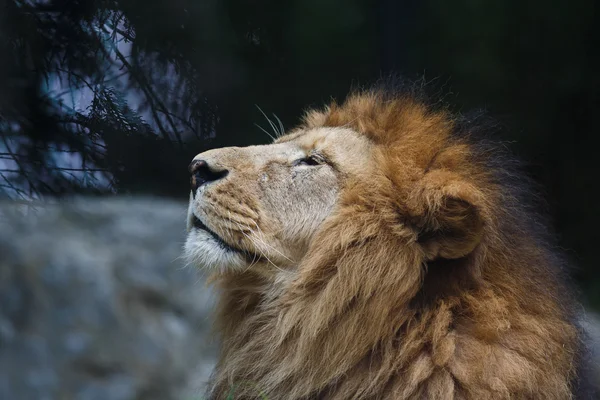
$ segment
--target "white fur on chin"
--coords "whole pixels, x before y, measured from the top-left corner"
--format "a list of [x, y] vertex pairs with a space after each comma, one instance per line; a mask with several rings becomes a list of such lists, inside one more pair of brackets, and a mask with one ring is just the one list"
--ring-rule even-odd
[[219, 243], [208, 233], [198, 229], [192, 228], [188, 234], [184, 247], [184, 254], [188, 263], [202, 268], [211, 269], [220, 269], [224, 271], [232, 269], [241, 269], [247, 267], [247, 260], [240, 254], [234, 251], [225, 248]]
[[240, 253], [225, 248], [218, 242], [207, 232], [193, 227], [193, 197], [190, 192], [190, 199], [187, 216], [187, 229], [188, 233], [184, 247], [184, 256], [188, 263], [201, 268], [210, 269], [220, 269], [224, 271], [232, 269], [242, 269], [248, 266], [248, 262]]

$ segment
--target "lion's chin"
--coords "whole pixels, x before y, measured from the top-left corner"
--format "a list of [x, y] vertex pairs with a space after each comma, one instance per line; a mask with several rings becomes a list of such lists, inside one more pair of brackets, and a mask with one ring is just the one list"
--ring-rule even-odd
[[184, 253], [188, 263], [202, 268], [211, 269], [219, 269], [224, 271], [234, 269], [242, 269], [246, 267], [248, 263], [245, 257], [241, 254], [225, 247], [207, 232], [200, 229], [191, 229], [187, 237], [184, 248]]

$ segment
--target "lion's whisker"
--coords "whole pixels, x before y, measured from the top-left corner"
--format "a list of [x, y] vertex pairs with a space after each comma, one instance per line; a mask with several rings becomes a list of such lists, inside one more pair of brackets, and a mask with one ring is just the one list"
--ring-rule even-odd
[[[243, 226], [236, 222], [237, 221], [231, 221], [238, 225], [240, 229], [240, 233], [241, 233], [253, 243], [255, 247], [267, 261], [277, 269], [280, 271], [284, 272], [285, 271], [270, 260], [270, 259], [261, 248], [257, 244], [254, 238], [251, 237], [243, 231]], [[246, 228], [253, 232], [251, 228], [247, 226]]]
[[270, 137], [273, 141], [277, 139], [274, 137], [266, 130], [261, 126], [259, 124], [255, 123], [254, 125], [260, 129]]
[[257, 105], [255, 105], [257, 108], [265, 118], [271, 127], [277, 137], [281, 136], [280, 135], [275, 125], [261, 108]]
[[248, 235], [242, 231], [241, 233], [249, 239], [254, 244], [256, 248], [267, 261], [277, 269], [282, 272], [284, 272], [285, 271], [270, 260], [270, 259], [260, 247], [256, 245], [256, 243], [253, 238], [252, 238]]
[[279, 125], [280, 130], [279, 131], [279, 135], [277, 136], [278, 138], [284, 135], [285, 135], [285, 130], [282, 122], [278, 116], [274, 113], [273, 114], [274, 118], [276, 119]]
[[[231, 213], [228, 209], [228, 220], [233, 223], [237, 224], [240, 229], [240, 232], [243, 234], [254, 244], [253, 240], [247, 235], [243, 232], [243, 226], [240, 226], [240, 224], [233, 220], [231, 216]], [[255, 265], [258, 261], [256, 253], [253, 253], [253, 258], [251, 262], [244, 270], [244, 272], [248, 271], [251, 267]], [[246, 228], [252, 232], [252, 231], [250, 227]], [[256, 245], [255, 243], [255, 247], [257, 247]], [[231, 228], [230, 231], [232, 231]]]
[[[265, 236], [260, 227], [255, 221], [252, 221], [258, 230], [254, 231], [253, 232], [257, 234], [258, 237], [263, 245], [277, 253], [284, 258], [292, 263], [294, 262], [293, 260], [288, 257], [272, 246], [267, 243], [266, 242], [264, 235]], [[248, 229], [252, 229], [249, 226]]]
[[271, 250], [287, 260], [292, 263], [295, 261], [291, 259], [274, 247], [266, 242], [265, 236], [260, 227], [256, 222], [252, 220], [252, 222], [256, 228], [256, 230], [252, 229], [249, 225], [245, 224], [243, 225], [236, 221], [232, 219], [231, 213], [228, 209], [228, 220], [233, 223], [237, 225], [241, 232], [244, 228], [252, 233], [256, 234], [257, 237], [254, 239], [251, 238], [252, 242], [257, 248], [259, 244], [266, 248]]

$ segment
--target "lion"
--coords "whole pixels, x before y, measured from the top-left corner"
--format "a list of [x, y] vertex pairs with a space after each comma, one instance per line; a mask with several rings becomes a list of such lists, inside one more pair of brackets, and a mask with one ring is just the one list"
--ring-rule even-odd
[[215, 326], [222, 346], [209, 393], [211, 399], [572, 399], [581, 387], [582, 334], [577, 323], [578, 306], [567, 278], [566, 265], [527, 199], [530, 189], [502, 145], [479, 136], [486, 128], [484, 115], [456, 115], [407, 86], [388, 89], [378, 87], [351, 93], [343, 103], [306, 112], [301, 125], [267, 145], [213, 149], [197, 155], [189, 166], [192, 175], [185, 252], [190, 263], [209, 269], [220, 294]]

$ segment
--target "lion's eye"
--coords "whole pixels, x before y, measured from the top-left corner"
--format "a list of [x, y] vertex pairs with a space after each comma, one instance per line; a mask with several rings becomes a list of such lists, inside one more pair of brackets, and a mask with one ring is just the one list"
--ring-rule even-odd
[[323, 164], [323, 160], [319, 157], [315, 155], [311, 155], [301, 159], [296, 160], [296, 161], [292, 164], [296, 166], [298, 165], [313, 166], [317, 166]]

